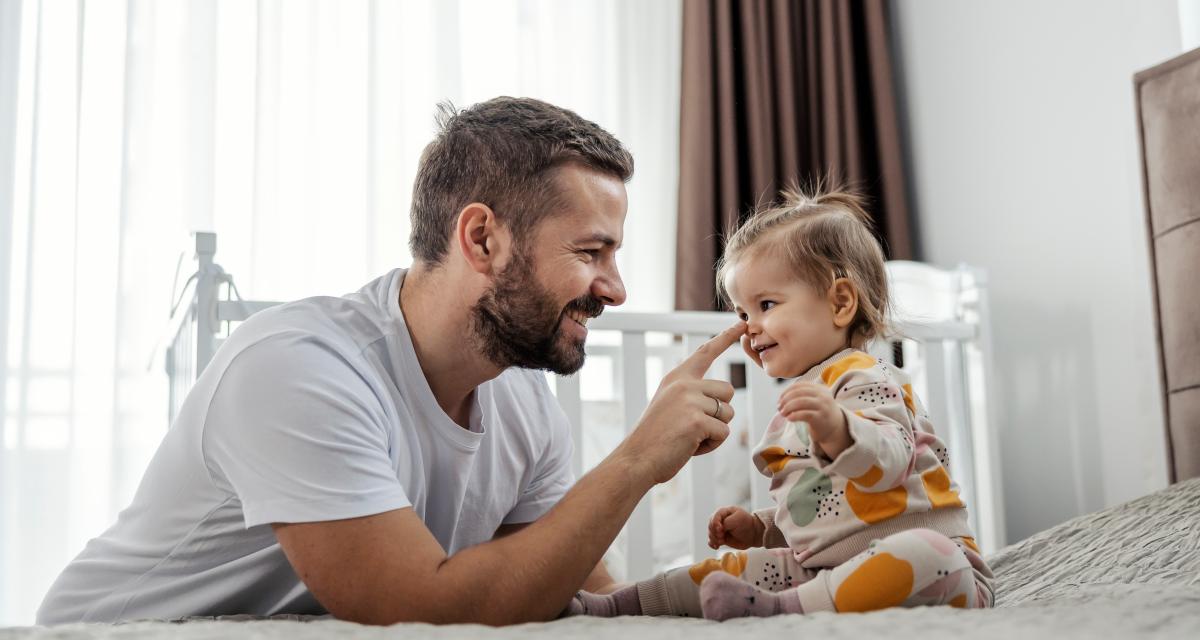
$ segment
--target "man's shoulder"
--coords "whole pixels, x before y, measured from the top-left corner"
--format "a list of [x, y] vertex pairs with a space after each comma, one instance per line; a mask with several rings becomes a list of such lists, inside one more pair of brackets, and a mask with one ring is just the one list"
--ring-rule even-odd
[[397, 272], [391, 272], [369, 283], [358, 291], [344, 296], [314, 296], [280, 304], [254, 314], [241, 325], [227, 341], [232, 351], [253, 350], [265, 355], [293, 348], [299, 344], [306, 345], [333, 357], [355, 355], [381, 339], [395, 334], [400, 328], [387, 307], [387, 296]]

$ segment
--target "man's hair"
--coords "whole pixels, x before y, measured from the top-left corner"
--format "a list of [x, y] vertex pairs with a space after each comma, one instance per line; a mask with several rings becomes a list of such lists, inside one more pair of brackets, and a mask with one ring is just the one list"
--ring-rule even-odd
[[886, 331], [890, 308], [887, 278], [882, 249], [872, 232], [872, 221], [863, 206], [863, 198], [853, 191], [835, 189], [825, 190], [818, 184], [806, 192], [797, 187], [781, 191], [779, 203], [756, 211], [729, 237], [717, 268], [716, 287], [723, 302], [730, 304], [726, 283], [728, 274], [738, 261], [749, 257], [767, 255], [785, 261], [797, 277], [824, 294], [838, 277], [846, 277], [858, 290], [858, 311], [849, 328], [850, 344], [859, 347]]
[[452, 232], [463, 207], [476, 201], [492, 208], [500, 222], [510, 230], [519, 248], [530, 239], [532, 229], [557, 208], [559, 195], [555, 183], [556, 169], [570, 162], [628, 181], [633, 175], [633, 157], [613, 135], [573, 112], [532, 98], [498, 97], [460, 111], [447, 101], [438, 105], [438, 133], [422, 154], [412, 194], [410, 248], [414, 258], [432, 265], [440, 264], [447, 252]]

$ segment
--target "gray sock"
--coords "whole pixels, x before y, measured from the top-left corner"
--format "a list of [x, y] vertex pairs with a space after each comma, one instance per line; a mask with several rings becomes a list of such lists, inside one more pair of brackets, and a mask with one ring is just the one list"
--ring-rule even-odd
[[732, 618], [756, 616], [761, 617], [792, 613], [803, 613], [799, 599], [794, 588], [777, 593], [766, 591], [723, 572], [714, 572], [705, 578], [700, 589], [701, 605], [705, 619], [724, 620]]
[[583, 615], [601, 617], [612, 617], [626, 615], [643, 615], [636, 585], [631, 585], [620, 589], [608, 595], [597, 594], [584, 591], [578, 592], [559, 617], [565, 617]]

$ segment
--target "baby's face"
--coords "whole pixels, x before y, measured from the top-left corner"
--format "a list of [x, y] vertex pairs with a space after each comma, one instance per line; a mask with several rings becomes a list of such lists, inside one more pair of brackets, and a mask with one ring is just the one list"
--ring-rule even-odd
[[759, 361], [764, 370], [772, 377], [789, 378], [800, 376], [844, 346], [844, 330], [839, 330], [834, 321], [834, 305], [825, 292], [820, 292], [799, 278], [781, 261], [770, 256], [751, 256], [738, 261], [728, 273], [725, 286], [734, 304], [734, 311], [749, 325], [743, 343], [749, 353]]

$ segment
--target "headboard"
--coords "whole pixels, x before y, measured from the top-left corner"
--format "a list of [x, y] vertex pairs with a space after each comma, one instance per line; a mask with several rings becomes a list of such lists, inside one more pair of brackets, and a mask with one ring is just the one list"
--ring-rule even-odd
[[1166, 425], [1168, 465], [1171, 483], [1200, 476], [1200, 285], [1197, 281], [1200, 274], [1200, 48], [1134, 75], [1149, 245]]

